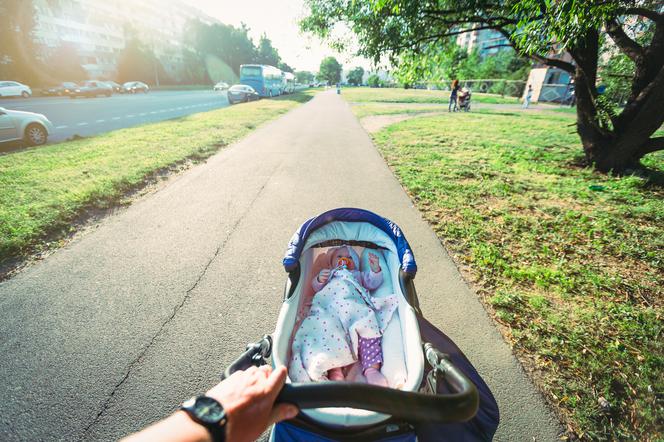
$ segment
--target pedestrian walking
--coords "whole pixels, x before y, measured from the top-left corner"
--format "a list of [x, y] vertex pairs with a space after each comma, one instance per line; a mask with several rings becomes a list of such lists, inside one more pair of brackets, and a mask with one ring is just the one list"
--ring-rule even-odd
[[523, 107], [525, 109], [527, 109], [529, 106], [532, 96], [532, 94], [533, 90], [531, 85], [528, 85], [528, 89], [524, 100]]
[[457, 102], [457, 98], [458, 92], [460, 88], [458, 79], [454, 79], [451, 86], [450, 102], [449, 100], [448, 112], [457, 111], [458, 109]]

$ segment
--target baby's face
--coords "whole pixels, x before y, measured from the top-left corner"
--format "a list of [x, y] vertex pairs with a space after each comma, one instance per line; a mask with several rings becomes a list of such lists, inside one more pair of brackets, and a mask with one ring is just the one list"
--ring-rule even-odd
[[332, 265], [336, 267], [341, 265], [345, 263], [349, 270], [354, 270], [354, 263], [351, 255], [347, 247], [344, 247], [336, 250], [333, 256]]

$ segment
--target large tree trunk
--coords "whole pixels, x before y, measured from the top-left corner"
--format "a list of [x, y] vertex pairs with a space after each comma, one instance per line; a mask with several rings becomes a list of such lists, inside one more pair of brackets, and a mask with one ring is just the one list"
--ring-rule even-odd
[[[664, 149], [664, 139], [650, 137], [664, 124], [664, 67], [652, 78], [649, 84], [633, 97], [629, 101], [620, 115], [602, 123], [598, 110], [599, 95], [595, 87], [597, 72], [597, 54], [598, 34], [593, 31], [588, 34], [583, 47], [577, 47], [570, 51], [577, 64], [575, 75], [577, 106], [577, 130], [581, 139], [587, 163], [602, 172], [622, 173], [640, 167], [640, 160], [645, 154]], [[640, 72], [636, 72], [636, 77], [641, 78]], [[643, 68], [637, 64], [637, 71]], [[602, 117], [608, 120], [609, 115]]]

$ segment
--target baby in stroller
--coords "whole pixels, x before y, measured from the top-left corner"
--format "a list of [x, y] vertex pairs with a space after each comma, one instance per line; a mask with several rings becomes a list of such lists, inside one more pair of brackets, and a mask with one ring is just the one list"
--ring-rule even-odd
[[332, 251], [330, 264], [313, 277], [312, 284], [315, 293], [311, 307], [296, 333], [292, 345], [293, 359], [290, 365], [291, 378], [302, 380], [317, 381], [326, 380], [341, 381], [346, 379], [345, 369], [358, 361], [361, 365], [362, 373], [370, 384], [387, 386], [387, 381], [380, 370], [383, 360], [381, 343], [382, 335], [399, 303], [395, 295], [378, 299], [371, 297], [369, 291], [378, 288], [384, 281], [378, 258], [375, 254], [369, 253], [369, 269], [359, 270], [359, 258], [351, 246], [341, 246]]
[[470, 111], [471, 101], [471, 91], [467, 88], [464, 87], [459, 91], [457, 99], [459, 109], [467, 112]]

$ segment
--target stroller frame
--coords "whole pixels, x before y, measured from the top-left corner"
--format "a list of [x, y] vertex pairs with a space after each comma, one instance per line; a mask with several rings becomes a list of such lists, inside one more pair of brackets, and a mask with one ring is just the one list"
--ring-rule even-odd
[[[490, 440], [498, 425], [498, 408], [489, 389], [464, 355], [449, 338], [423, 318], [413, 280], [417, 269], [414, 258], [405, 237], [397, 225], [371, 212], [362, 209], [342, 208], [326, 212], [305, 222], [291, 240], [284, 262], [288, 275], [284, 289], [284, 303], [294, 295], [303, 277], [299, 260], [307, 235], [316, 229], [335, 221], [348, 222], [370, 222], [390, 235], [396, 245], [402, 265], [398, 274], [398, 283], [406, 301], [415, 313], [420, 330], [421, 349], [425, 357], [424, 377], [418, 391], [405, 391], [365, 384], [346, 382], [331, 382], [298, 384], [286, 383], [276, 401], [296, 404], [301, 410], [316, 408], [343, 407], [375, 411], [385, 418], [375, 423], [361, 426], [324, 425], [302, 412], [295, 419], [277, 424], [272, 431], [270, 440], [309, 440], [313, 437], [329, 440], [359, 441], [370, 440], [413, 440], [416, 433], [418, 440], [441, 440], [441, 430], [453, 440], [469, 437], [473, 440]], [[248, 345], [246, 351], [225, 370], [223, 378], [237, 370], [267, 364], [273, 349], [272, 337], [266, 335], [260, 341]], [[345, 239], [323, 241], [310, 247], [330, 247], [343, 244], [377, 249], [382, 247], [370, 242]]]

